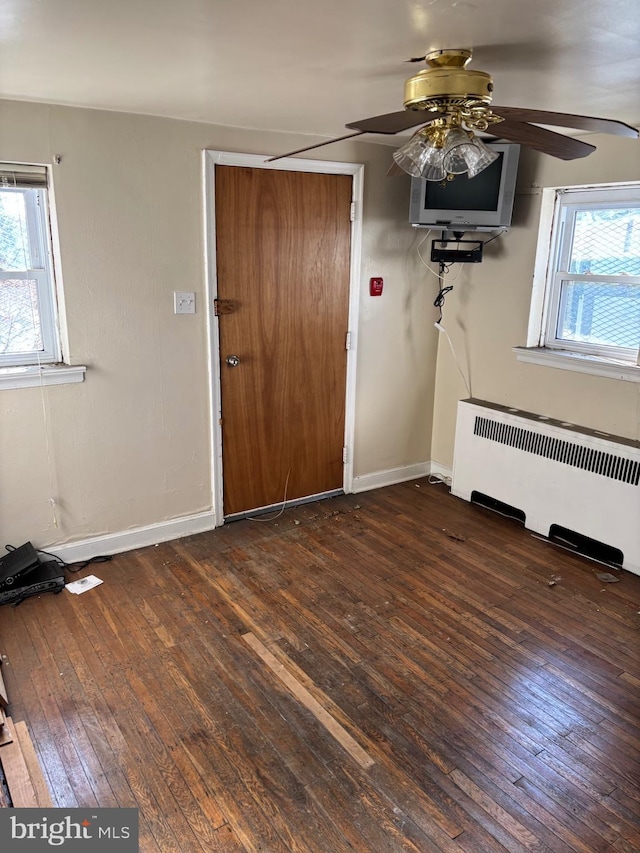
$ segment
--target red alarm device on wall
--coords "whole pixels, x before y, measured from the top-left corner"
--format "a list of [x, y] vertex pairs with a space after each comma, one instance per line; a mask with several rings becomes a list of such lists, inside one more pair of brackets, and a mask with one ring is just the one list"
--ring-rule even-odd
[[383, 277], [371, 277], [370, 280], [370, 296], [381, 296], [383, 291]]

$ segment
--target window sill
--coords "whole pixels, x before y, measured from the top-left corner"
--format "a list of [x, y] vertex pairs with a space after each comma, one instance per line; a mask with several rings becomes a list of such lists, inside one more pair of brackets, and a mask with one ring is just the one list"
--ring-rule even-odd
[[513, 347], [518, 361], [535, 364], [626, 381], [640, 383], [640, 366], [626, 362], [611, 360], [589, 355], [584, 355], [572, 352], [549, 349], [541, 347]]
[[14, 389], [30, 387], [38, 387], [44, 385], [56, 385], [83, 382], [87, 366], [74, 366], [58, 364], [54, 365], [11, 367], [0, 367], [0, 389]]

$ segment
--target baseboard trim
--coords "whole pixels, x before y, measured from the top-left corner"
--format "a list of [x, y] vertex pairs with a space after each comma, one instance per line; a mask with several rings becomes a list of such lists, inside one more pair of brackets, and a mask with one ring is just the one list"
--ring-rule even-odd
[[428, 476], [431, 471], [431, 462], [424, 462], [408, 466], [374, 472], [370, 474], [359, 476], [353, 478], [352, 491], [358, 493], [423, 477]]
[[212, 510], [199, 513], [132, 529], [98, 536], [63, 544], [47, 546], [46, 550], [68, 563], [78, 562], [99, 555], [111, 555], [207, 531], [215, 528], [215, 515]]
[[[58, 545], [43, 546], [49, 552], [70, 563], [81, 561], [99, 555], [111, 555], [211, 530], [216, 527], [215, 513], [211, 510], [119, 532], [101, 535]], [[436, 462], [424, 462], [411, 465], [371, 473], [353, 478], [352, 492], [357, 493], [425, 477], [431, 474], [450, 478], [453, 470]]]

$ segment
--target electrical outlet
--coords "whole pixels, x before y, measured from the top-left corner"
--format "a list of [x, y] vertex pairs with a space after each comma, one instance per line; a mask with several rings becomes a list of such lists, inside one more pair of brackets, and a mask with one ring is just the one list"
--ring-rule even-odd
[[195, 292], [174, 292], [174, 314], [195, 314]]

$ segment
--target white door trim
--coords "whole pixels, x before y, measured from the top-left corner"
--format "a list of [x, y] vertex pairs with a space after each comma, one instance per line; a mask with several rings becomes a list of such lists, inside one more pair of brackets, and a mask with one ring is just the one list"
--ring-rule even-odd
[[215, 225], [215, 164], [329, 174], [344, 174], [352, 176], [352, 200], [354, 204], [354, 213], [351, 230], [351, 244], [349, 306], [350, 347], [347, 353], [347, 361], [344, 444], [347, 449], [343, 470], [343, 488], [346, 493], [351, 493], [353, 484], [353, 446], [355, 431], [355, 392], [357, 341], [359, 308], [364, 164], [285, 158], [272, 163], [266, 162], [266, 156], [210, 150], [203, 151], [204, 206], [204, 229], [208, 354], [210, 385], [211, 463], [212, 500], [216, 527], [224, 524], [223, 503], [222, 442], [219, 344], [219, 325], [214, 313], [214, 301], [217, 296], [217, 279]]

